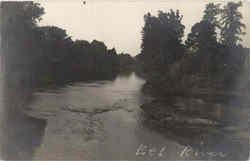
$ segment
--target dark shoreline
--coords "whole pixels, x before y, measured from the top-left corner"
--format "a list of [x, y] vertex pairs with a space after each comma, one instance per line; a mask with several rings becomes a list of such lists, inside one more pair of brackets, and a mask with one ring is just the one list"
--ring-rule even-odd
[[196, 90], [191, 88], [189, 90], [185, 89], [185, 90], [178, 89], [178, 90], [173, 89], [167, 90], [162, 88], [161, 86], [155, 85], [150, 84], [146, 82], [143, 87], [142, 90], [144, 93], [149, 94], [156, 97], [161, 100], [163, 100], [170, 97], [181, 97], [199, 99], [210, 102], [210, 101], [215, 102], [226, 104], [242, 104], [246, 106], [250, 104], [250, 100], [248, 99], [250, 96], [248, 91], [241, 92], [239, 91], [222, 91], [210, 90], [204, 91], [197, 89]]
[[[144, 93], [152, 94], [154, 99], [150, 102], [140, 106], [145, 116], [145, 125], [151, 125], [151, 129], [158, 131], [167, 137], [185, 146], [191, 146], [195, 150], [202, 153], [208, 151], [214, 150], [218, 151], [222, 150], [230, 155], [228, 159], [234, 160], [233, 157], [246, 159], [248, 156], [248, 151], [249, 147], [248, 140], [249, 129], [248, 124], [248, 115], [243, 115], [248, 113], [249, 109], [249, 100], [246, 100], [247, 96], [243, 97], [239, 95], [227, 93], [223, 94], [219, 93], [201, 93], [197, 92], [183, 93], [168, 93], [160, 92], [162, 89], [150, 88], [146, 85], [142, 89]], [[217, 144], [210, 144], [210, 142], [214, 142], [215, 139]], [[242, 112], [235, 112], [236, 109]], [[219, 113], [216, 109], [220, 109]], [[238, 150], [235, 150], [236, 146]], [[245, 157], [238, 157], [243, 156]]]

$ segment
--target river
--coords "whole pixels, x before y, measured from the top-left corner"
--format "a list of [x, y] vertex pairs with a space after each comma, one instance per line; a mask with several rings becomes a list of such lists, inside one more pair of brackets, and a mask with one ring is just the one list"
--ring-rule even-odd
[[[94, 81], [69, 83], [64, 86], [42, 89], [34, 93], [27, 104], [23, 103], [25, 107], [25, 117], [21, 117], [15, 121], [8, 121], [5, 125], [7, 133], [4, 138], [5, 142], [2, 152], [6, 159], [64, 160], [187, 160], [198, 159], [202, 156], [190, 156], [184, 155], [190, 145], [186, 145], [170, 137], [159, 130], [155, 130], [145, 122], [146, 117], [140, 106], [152, 100], [152, 96], [147, 95], [141, 92], [141, 88], [146, 81], [133, 73], [125, 76], [120, 75], [114, 81]], [[8, 102], [9, 107], [12, 101], [17, 102], [12, 96]], [[21, 102], [25, 102], [22, 97]]]

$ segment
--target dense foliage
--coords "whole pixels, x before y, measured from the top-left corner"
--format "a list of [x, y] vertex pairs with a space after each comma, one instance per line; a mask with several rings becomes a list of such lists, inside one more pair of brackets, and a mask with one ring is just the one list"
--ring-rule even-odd
[[145, 24], [142, 31], [142, 43], [141, 47], [145, 62], [151, 67], [147, 69], [149, 71], [155, 68], [159, 71], [159, 70], [164, 69], [164, 66], [174, 63], [177, 60], [184, 54], [183, 45], [181, 44], [185, 26], [181, 24], [182, 16], [177, 9], [176, 13], [172, 10], [166, 13], [159, 11], [157, 16], [153, 16], [149, 13], [144, 16]]
[[[219, 89], [223, 90], [234, 89], [239, 84], [239, 79], [247, 81], [246, 60], [249, 49], [242, 47], [241, 43], [241, 36], [245, 34], [243, 30], [246, 26], [241, 22], [242, 16], [238, 9], [243, 3], [228, 2], [222, 9], [220, 4], [211, 3], [207, 4], [201, 21], [193, 25], [191, 30], [183, 44], [184, 26], [181, 21], [183, 16], [177, 11], [164, 12], [160, 11], [157, 16], [153, 16], [149, 13], [144, 16], [145, 23], [142, 32], [142, 38], [141, 53], [135, 57], [139, 65], [140, 63], [141, 72], [147, 73], [147, 85], [153, 87], [159, 88], [164, 91], [180, 92], [189, 91], [194, 88]], [[246, 87], [247, 83], [241, 81], [240, 83]]]
[[3, 33], [2, 42], [3, 52], [2, 56], [7, 82], [14, 84], [20, 83], [24, 86], [30, 87], [50, 84], [53, 83], [64, 83], [67, 81], [94, 79], [112, 79], [118, 72], [126, 70], [125, 66], [128, 65], [128, 68], [133, 65], [134, 61], [130, 55], [118, 54], [115, 49], [108, 49], [104, 43], [100, 41], [94, 40], [90, 42], [83, 40], [79, 40], [73, 41], [70, 36], [68, 36], [65, 30], [55, 26], [48, 26], [38, 27], [37, 22], [41, 20], [41, 16], [44, 14], [44, 10], [38, 3], [30, 2], [6, 2], [2, 4], [2, 18], [1, 33]]
[[1, 26], [2, 40], [2, 62], [8, 82], [21, 83], [28, 86], [38, 86], [42, 84], [55, 83], [63, 83], [67, 81], [90, 79], [112, 79], [117, 73], [131, 71], [136, 67], [138, 71], [147, 75], [147, 84], [166, 86], [160, 89], [171, 89], [174, 91], [192, 88], [196, 86], [202, 86], [208, 88], [213, 87], [217, 89], [229, 89], [234, 87], [239, 78], [246, 75], [244, 68], [246, 64], [246, 54], [249, 50], [245, 48], [241, 45], [241, 36], [245, 34], [243, 30], [246, 26], [241, 22], [242, 16], [238, 9], [243, 3], [228, 2], [223, 8], [220, 4], [210, 3], [206, 5], [202, 19], [193, 25], [190, 33], [188, 33], [185, 41], [183, 41], [185, 27], [182, 23], [183, 15], [180, 14], [179, 10], [166, 12], [160, 11], [155, 17], [148, 12], [144, 17], [145, 24], [142, 30], [142, 36], [141, 53], [136, 57], [136, 61], [128, 54], [117, 54], [116, 49], [108, 49], [103, 42], [95, 40], [91, 42], [84, 40], [77, 40], [73, 41], [67, 34], [65, 30], [55, 26], [45, 26], [41, 27], [36, 24], [44, 13], [44, 9], [37, 3], [31, 2], [7, 2], [2, 4], [2, 22]]

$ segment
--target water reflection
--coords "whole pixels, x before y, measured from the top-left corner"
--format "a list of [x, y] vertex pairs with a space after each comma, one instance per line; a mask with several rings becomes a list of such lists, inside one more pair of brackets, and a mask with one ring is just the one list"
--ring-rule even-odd
[[[248, 147], [246, 147], [246, 140], [234, 141], [235, 136], [235, 132], [227, 129], [238, 127], [244, 123], [241, 129], [246, 127], [244, 120], [238, 119], [248, 112], [240, 110], [236, 110], [235, 106], [229, 106], [212, 101], [208, 102], [201, 99], [179, 98], [170, 98], [162, 104], [162, 101], [155, 102], [155, 97], [143, 94], [141, 88], [145, 81], [133, 74], [119, 76], [113, 81], [98, 81], [76, 82], [53, 88], [45, 88], [32, 93], [23, 89], [9, 88], [4, 90], [5, 97], [4, 102], [4, 116], [9, 116], [4, 119], [3, 135], [1, 136], [2, 148], [2, 158], [7, 159], [63, 160], [67, 159], [72, 160], [183, 160], [201, 160], [208, 159], [212, 160], [221, 159], [220, 157], [211, 157], [215, 153], [207, 155], [207, 152], [221, 152], [220, 155], [229, 154], [227, 159], [233, 160], [238, 159], [240, 155], [244, 157]], [[165, 107], [164, 113], [167, 114], [179, 110], [182, 114], [179, 120], [188, 122], [193, 119], [193, 123], [203, 121], [199, 126], [180, 126], [173, 121], [161, 123], [151, 114], [156, 114], [160, 117], [160, 111], [152, 111], [142, 110], [141, 105], [152, 103]], [[204, 123], [205, 117], [212, 118], [213, 122], [217, 122], [220, 126], [208, 126]], [[194, 118], [197, 116], [204, 116], [199, 120]], [[183, 112], [183, 108], [188, 109]], [[157, 109], [156, 105], [153, 109]]]
[[44, 131], [47, 121], [27, 116], [23, 113], [23, 109], [27, 107], [31, 98], [31, 94], [25, 89], [21, 87], [13, 86], [7, 86], [5, 83], [5, 86], [2, 86], [1, 93], [1, 109], [2, 107], [1, 115], [2, 119], [1, 120], [1, 159], [8, 160], [31, 160], [35, 150], [40, 144], [44, 135]]
[[[143, 106], [143, 116], [142, 123], [144, 126], [161, 133], [166, 137], [180, 144], [185, 146], [183, 154], [187, 159], [206, 160], [210, 159], [215, 160], [247, 160], [249, 155], [249, 151], [248, 126], [247, 115], [249, 111], [247, 107], [243, 108], [221, 104], [217, 102], [207, 102], [200, 98], [187, 98], [175, 97], [166, 99], [158, 98], [147, 105]], [[247, 137], [242, 135], [242, 133], [247, 134]]]

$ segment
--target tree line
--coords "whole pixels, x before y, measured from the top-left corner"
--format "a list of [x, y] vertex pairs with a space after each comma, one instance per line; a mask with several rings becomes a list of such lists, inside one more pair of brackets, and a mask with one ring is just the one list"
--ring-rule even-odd
[[247, 76], [246, 61], [248, 57], [249, 49], [242, 46], [242, 36], [246, 34], [244, 31], [245, 26], [242, 22], [242, 15], [238, 8], [242, 6], [242, 2], [229, 2], [223, 6], [221, 4], [209, 3], [206, 6], [201, 20], [193, 25], [190, 33], [187, 34], [186, 40], [183, 40], [185, 27], [182, 23], [183, 15], [181, 15], [179, 10], [173, 11], [172, 9], [168, 12], [159, 11], [156, 16], [147, 13], [144, 17], [145, 22], [142, 31], [142, 36], [141, 53], [136, 56], [141, 73], [146, 73], [147, 81], [146, 86], [153, 87], [170, 92], [186, 92], [192, 89], [202, 89], [232, 90], [238, 88], [243, 88], [247, 86], [239, 87], [239, 83], [246, 85], [248, 80]]
[[77, 40], [73, 41], [71, 37], [67, 35], [66, 30], [55, 26], [39, 26], [38, 23], [42, 18], [42, 16], [45, 12], [39, 3], [29, 2], [3, 2], [1, 5], [2, 14], [1, 18], [2, 50], [2, 68], [5, 69], [5, 78], [8, 79], [7, 82], [13, 81], [13, 85], [19, 83], [24, 86], [31, 87], [57, 83], [64, 83], [68, 81], [92, 79], [112, 79], [118, 73], [124, 71], [131, 71], [134, 65], [134, 59], [128, 54], [117, 54], [116, 49], [108, 49], [106, 45], [103, 42], [96, 40], [89, 42], [85, 40]]
[[115, 49], [108, 49], [103, 42], [95, 40], [91, 42], [84, 40], [72, 40], [65, 30], [55, 26], [38, 26], [38, 22], [42, 19], [42, 16], [45, 12], [39, 3], [29, 2], [5, 2], [1, 4], [1, 17], [2, 53], [1, 57], [2, 63], [2, 68], [9, 82], [18, 80], [19, 83], [29, 86], [37, 86], [46, 84], [88, 79], [112, 79], [117, 73], [135, 70], [135, 64], [139, 73], [145, 73], [147, 80], [147, 84], [153, 86], [161, 85], [167, 88], [161, 88], [175, 91], [197, 87], [201, 87], [221, 89], [230, 89], [234, 88], [241, 77], [246, 74], [245, 68], [247, 55], [249, 49], [242, 47], [241, 40], [245, 26], [242, 22], [242, 15], [238, 9], [242, 6], [242, 2], [229, 2], [225, 5], [211, 3], [207, 4], [201, 20], [193, 25], [190, 33], [188, 33], [184, 42], [184, 31], [185, 27], [182, 23], [183, 16], [179, 10], [175, 11], [171, 10], [168, 12], [159, 11], [158, 15], [154, 16], [149, 13], [143, 16], [145, 23], [142, 30], [142, 36], [141, 53], [136, 56], [136, 61], [128, 54], [117, 54]]

